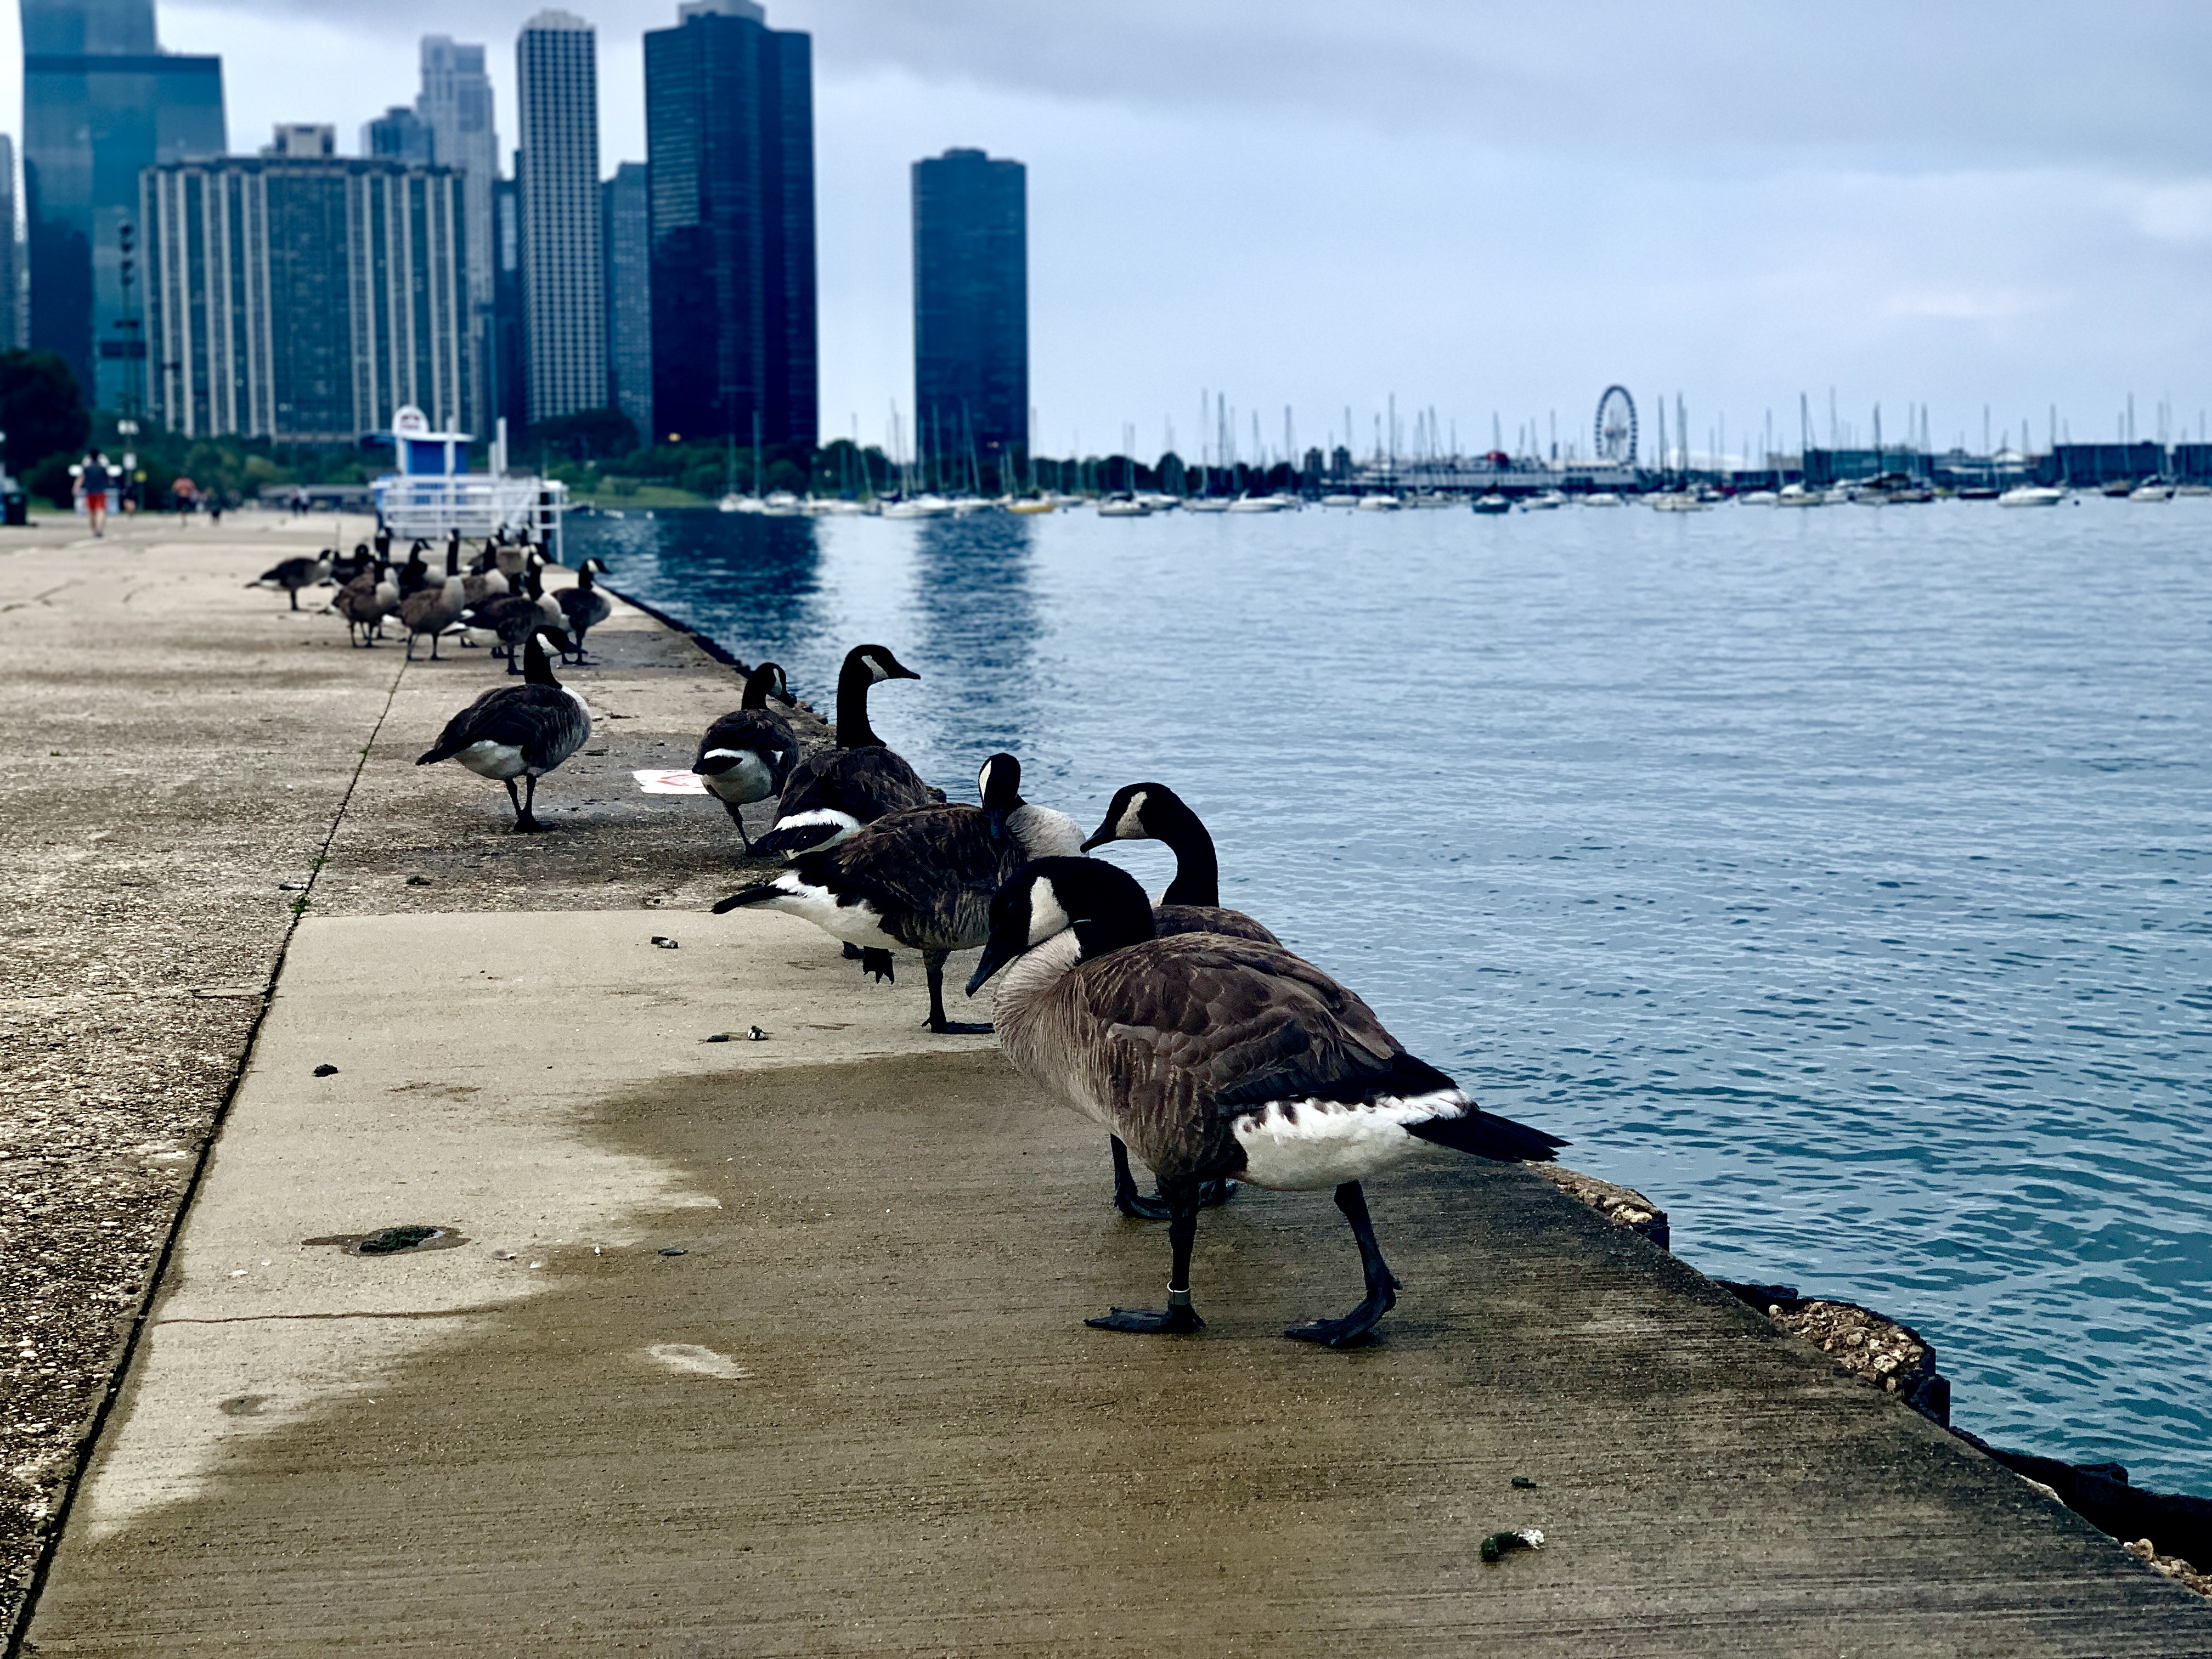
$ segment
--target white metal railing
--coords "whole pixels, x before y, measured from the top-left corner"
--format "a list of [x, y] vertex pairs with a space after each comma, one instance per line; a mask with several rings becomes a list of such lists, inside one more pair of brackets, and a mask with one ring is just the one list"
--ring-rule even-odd
[[562, 520], [568, 509], [566, 485], [556, 480], [469, 474], [448, 477], [392, 475], [378, 479], [374, 486], [380, 520], [398, 538], [434, 540], [456, 531], [469, 538], [529, 533], [543, 540], [556, 562], [562, 560]]

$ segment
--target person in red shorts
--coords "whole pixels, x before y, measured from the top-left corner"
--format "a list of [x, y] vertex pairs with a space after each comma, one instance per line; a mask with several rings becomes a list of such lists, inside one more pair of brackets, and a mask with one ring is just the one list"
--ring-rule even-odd
[[88, 457], [80, 471], [78, 487], [84, 501], [90, 526], [94, 538], [102, 538], [107, 516], [109, 495], [113, 487], [113, 480], [103, 453]]

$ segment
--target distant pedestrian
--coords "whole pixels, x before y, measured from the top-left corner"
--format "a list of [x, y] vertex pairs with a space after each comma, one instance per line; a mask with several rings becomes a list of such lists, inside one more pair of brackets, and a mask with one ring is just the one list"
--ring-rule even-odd
[[81, 468], [77, 482], [93, 535], [102, 538], [108, 512], [109, 496], [114, 483], [105, 454], [94, 453], [87, 457]]

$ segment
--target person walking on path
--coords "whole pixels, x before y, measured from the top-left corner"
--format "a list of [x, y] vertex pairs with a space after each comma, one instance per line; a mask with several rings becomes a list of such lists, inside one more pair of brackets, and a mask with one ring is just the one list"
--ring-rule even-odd
[[79, 473], [78, 488], [83, 500], [92, 532], [95, 538], [102, 538], [107, 516], [109, 495], [113, 482], [104, 454], [95, 453], [87, 457]]

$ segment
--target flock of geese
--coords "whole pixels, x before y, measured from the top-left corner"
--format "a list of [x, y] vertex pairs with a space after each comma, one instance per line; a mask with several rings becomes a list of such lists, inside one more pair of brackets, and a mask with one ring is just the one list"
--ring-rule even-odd
[[[1068, 815], [1024, 799], [1019, 760], [1002, 751], [981, 763], [975, 805], [949, 801], [878, 737], [868, 718], [869, 692], [884, 681], [920, 679], [884, 646], [864, 643], [848, 653], [839, 674], [834, 743], [809, 755], [781, 705], [795, 704], [781, 667], [766, 663], [749, 672], [739, 708], [713, 721], [699, 742], [692, 769], [725, 806], [750, 857], [786, 860], [781, 871], [714, 903], [715, 915], [757, 906], [805, 918], [840, 943], [865, 974], [891, 981], [897, 951], [921, 956], [933, 1033], [991, 1033], [1018, 1071], [1109, 1133], [1115, 1205], [1126, 1217], [1167, 1220], [1171, 1263], [1164, 1308], [1114, 1309], [1086, 1323], [1111, 1331], [1165, 1334], [1203, 1329], [1191, 1296], [1190, 1264], [1200, 1208], [1228, 1200], [1238, 1181], [1271, 1190], [1332, 1190], [1361, 1255], [1364, 1297], [1347, 1315], [1293, 1325], [1285, 1335], [1340, 1348], [1367, 1339], [1401, 1289], [1376, 1240], [1362, 1182], [1431, 1144], [1493, 1161], [1549, 1160], [1565, 1140], [1484, 1110], [1445, 1073], [1407, 1052], [1358, 995], [1285, 947], [1261, 921], [1220, 905], [1216, 848], [1200, 817], [1167, 785], [1143, 781], [1120, 788], [1088, 836]], [[488, 545], [472, 575], [459, 572], [458, 539], [449, 543], [442, 586], [430, 587], [417, 546], [398, 580], [368, 548], [332, 607], [368, 635], [396, 609], [415, 639], [471, 617], [521, 657], [521, 683], [489, 690], [454, 717], [418, 765], [452, 760], [507, 786], [520, 833], [544, 829], [532, 813], [537, 781], [581, 748], [592, 728], [583, 701], [556, 679], [546, 646], [581, 661], [584, 632], [608, 612], [589, 560], [576, 586], [544, 597], [533, 550]], [[1176, 877], [1156, 904], [1124, 870], [1088, 854], [1110, 840], [1157, 840], [1176, 854]], [[993, 1024], [953, 1021], [945, 1009], [945, 967], [952, 952], [981, 948], [967, 996], [996, 981]], [[330, 556], [280, 564], [261, 580], [292, 593], [332, 575]], [[774, 798], [772, 828], [749, 836], [741, 810]], [[1140, 1194], [1130, 1164], [1133, 1151], [1158, 1176], [1158, 1197]], [[468, 587], [496, 574], [499, 589]]]

